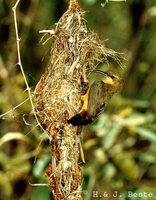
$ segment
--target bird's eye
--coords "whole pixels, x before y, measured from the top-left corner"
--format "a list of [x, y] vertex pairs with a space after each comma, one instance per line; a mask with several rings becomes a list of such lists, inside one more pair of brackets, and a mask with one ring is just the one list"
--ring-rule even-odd
[[113, 80], [115, 77], [114, 75], [110, 75], [110, 76]]

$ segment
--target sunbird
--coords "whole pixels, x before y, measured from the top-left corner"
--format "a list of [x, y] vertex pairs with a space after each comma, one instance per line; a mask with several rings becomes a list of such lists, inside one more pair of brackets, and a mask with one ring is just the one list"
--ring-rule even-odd
[[123, 79], [116, 73], [112, 71], [108, 71], [106, 72], [99, 70], [95, 70], [92, 72], [96, 73], [101, 74], [101, 78], [97, 80], [96, 80], [86, 89], [86, 93], [82, 96], [81, 97], [83, 104], [81, 109], [79, 113], [69, 119], [68, 122], [74, 126], [83, 126], [90, 124], [99, 116], [106, 106], [113, 95], [119, 91], [122, 87], [123, 83]]

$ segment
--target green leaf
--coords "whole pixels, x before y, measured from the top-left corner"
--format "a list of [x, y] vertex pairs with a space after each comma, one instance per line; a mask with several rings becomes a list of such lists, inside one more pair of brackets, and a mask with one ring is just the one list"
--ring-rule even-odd
[[123, 127], [119, 124], [114, 122], [113, 124], [112, 122], [112, 125], [111, 129], [108, 130], [106, 135], [104, 136], [102, 141], [104, 149], [106, 149], [106, 150], [112, 147], [113, 144], [115, 143], [116, 139], [122, 128]]
[[114, 162], [118, 168], [122, 173], [125, 177], [126, 178], [129, 180], [136, 180], [139, 176], [139, 169], [134, 159], [129, 153], [125, 152], [121, 152], [117, 153], [114, 153], [112, 156], [112, 158]]
[[156, 164], [156, 159], [155, 155], [153, 155], [149, 152], [141, 152], [138, 156], [139, 160], [149, 163], [151, 163]]
[[153, 121], [155, 118], [154, 114], [150, 113], [149, 113], [145, 115], [141, 114], [142, 113], [133, 112], [130, 116], [123, 118], [122, 116], [116, 115], [114, 117], [115, 121], [116, 121], [122, 125], [123, 126], [137, 126], [142, 125], [146, 123], [150, 123], [153, 122]]
[[51, 159], [52, 158], [48, 155], [45, 155], [43, 156], [37, 160], [33, 168], [33, 174], [36, 178], [40, 178], [43, 174], [44, 172], [45, 174], [45, 170], [47, 166]]
[[3, 136], [0, 140], [0, 147], [5, 143], [10, 141], [13, 140], [22, 140], [28, 143], [30, 143], [30, 140], [27, 138], [29, 137], [27, 137], [21, 133], [19, 132], [9, 132]]
[[137, 127], [136, 128], [136, 132], [141, 136], [147, 139], [152, 142], [156, 143], [156, 133], [153, 132], [149, 130], [143, 128]]

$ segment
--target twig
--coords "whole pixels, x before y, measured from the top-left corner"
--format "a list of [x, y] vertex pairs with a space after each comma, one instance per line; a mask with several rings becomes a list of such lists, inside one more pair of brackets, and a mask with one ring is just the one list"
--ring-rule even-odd
[[48, 33], [52, 35], [56, 33], [55, 32], [54, 30], [42, 30], [38, 32], [41, 33]]
[[31, 89], [28, 84], [25, 74], [25, 72], [24, 72], [21, 60], [20, 47], [20, 40], [18, 32], [17, 17], [16, 13], [16, 9], [18, 5], [20, 2], [20, 0], [17, 0], [15, 4], [12, 8], [14, 16], [14, 23], [15, 29], [16, 39], [17, 51], [18, 61], [17, 65], [19, 65], [21, 72], [25, 82], [26, 88], [26, 89], [28, 92], [29, 98], [32, 108], [33, 113], [37, 122], [37, 123], [41, 129], [45, 132], [46, 132], [40, 123], [36, 114], [36, 113], [32, 97], [31, 93]]
[[104, 8], [105, 7], [108, 2], [109, 4], [109, 1], [117, 2], [121, 2], [122, 1], [126, 2], [126, 0], [105, 0], [105, 2], [100, 4], [102, 5], [101, 6]]
[[4, 117], [6, 115], [15, 110], [29, 100], [29, 97], [22, 102], [13, 108], [6, 112], [1, 115], [0, 114], [0, 118]]
[[28, 183], [32, 186], [37, 187], [41, 186], [42, 187], [46, 187], [44, 186], [48, 187], [49, 185], [50, 184], [38, 183], [36, 184]]

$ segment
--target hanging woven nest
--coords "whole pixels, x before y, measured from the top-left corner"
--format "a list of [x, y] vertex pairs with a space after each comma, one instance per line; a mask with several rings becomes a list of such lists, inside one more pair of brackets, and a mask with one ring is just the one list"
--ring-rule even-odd
[[84, 17], [85, 12], [81, 9], [76, 0], [71, 0], [67, 11], [58, 22], [55, 29], [42, 31], [48, 36], [48, 40], [53, 39], [48, 66], [37, 85], [34, 94], [34, 100], [36, 108], [36, 113], [40, 122], [44, 127], [50, 138], [51, 147], [53, 160], [47, 173], [48, 178], [54, 195], [54, 199], [70, 199], [68, 200], [77, 199], [81, 199], [82, 181], [80, 170], [78, 163], [79, 159], [80, 143], [79, 136], [77, 135], [78, 127], [75, 127], [67, 123], [68, 119], [76, 114], [80, 111], [82, 104], [81, 98], [83, 87], [83, 83], [88, 81], [88, 78], [91, 72], [101, 63], [106, 63], [108, 62], [107, 58], [110, 57], [120, 61], [119, 56], [116, 52], [108, 49], [104, 46], [103, 42], [101, 42], [96, 34], [87, 29]]

